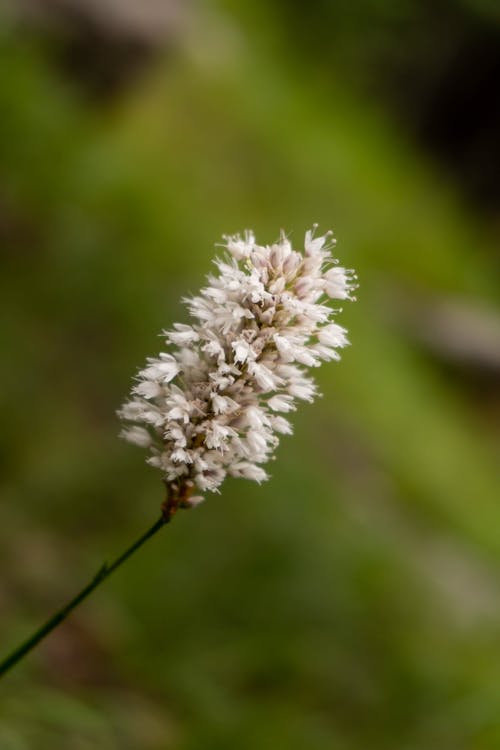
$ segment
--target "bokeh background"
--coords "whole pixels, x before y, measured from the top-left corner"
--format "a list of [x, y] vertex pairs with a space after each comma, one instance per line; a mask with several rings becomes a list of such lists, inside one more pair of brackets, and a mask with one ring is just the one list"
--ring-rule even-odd
[[295, 415], [295, 437], [283, 439], [270, 482], [261, 487], [239, 480], [158, 535], [0, 685], [0, 750], [368, 750], [492, 750], [500, 748], [500, 266], [499, 240], [500, 12], [496, 0], [221, 1], [215, 0], [5, 0], [0, 15], [0, 147], [2, 499], [0, 505], [0, 644], [5, 653], [156, 519], [163, 490], [156, 471], [146, 467], [142, 451], [119, 441], [116, 413], [144, 359], [160, 349], [159, 330], [187, 317], [179, 298], [199, 288], [221, 235], [252, 227], [262, 242], [274, 241], [283, 226], [297, 244], [313, 221], [336, 232], [340, 260], [360, 274], [359, 301], [342, 312], [352, 343], [340, 364], [325, 365], [318, 374], [324, 398]]

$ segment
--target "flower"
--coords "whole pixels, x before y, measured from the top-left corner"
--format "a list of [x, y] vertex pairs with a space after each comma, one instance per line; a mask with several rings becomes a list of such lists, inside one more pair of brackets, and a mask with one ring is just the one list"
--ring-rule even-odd
[[316, 386], [306, 369], [339, 357], [338, 350], [348, 345], [346, 330], [331, 320], [336, 311], [327, 304], [328, 300], [352, 300], [355, 281], [354, 272], [338, 266], [330, 253], [333, 243], [330, 233], [315, 238], [314, 230], [306, 232], [303, 252], [295, 251], [283, 231], [278, 242], [269, 246], [257, 245], [253, 233], [225, 237], [225, 256], [215, 262], [219, 274], [207, 276], [208, 284], [197, 296], [184, 300], [193, 320], [191, 324], [174, 324], [173, 330], [164, 332], [169, 351], [147, 360], [147, 366], [139, 372], [130, 400], [124, 404], [118, 415], [130, 425], [120, 434], [130, 442], [150, 449], [149, 463], [161, 470], [169, 491], [169, 512], [180, 506], [197, 505], [203, 497], [193, 492], [217, 491], [227, 475], [255, 480], [259, 483], [269, 478], [261, 465], [267, 463], [279, 442], [277, 434], [291, 434], [290, 422], [282, 415], [295, 410], [297, 400], [312, 401], [317, 394]]

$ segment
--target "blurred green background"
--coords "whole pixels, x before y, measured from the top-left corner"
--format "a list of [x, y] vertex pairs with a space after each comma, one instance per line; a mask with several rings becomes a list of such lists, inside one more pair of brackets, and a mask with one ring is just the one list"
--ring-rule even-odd
[[136, 368], [160, 349], [159, 330], [187, 317], [178, 300], [199, 288], [221, 235], [251, 227], [266, 244], [284, 227], [298, 245], [313, 222], [335, 230], [341, 262], [359, 271], [359, 301], [342, 312], [352, 343], [340, 364], [325, 365], [318, 374], [324, 398], [295, 415], [295, 437], [283, 439], [270, 481], [261, 487], [238, 479], [160, 534], [0, 684], [0, 750], [368, 750], [492, 750], [500, 747], [500, 386], [499, 126], [500, 14], [498, 3], [489, 0], [295, 2], [254, 0], [232, 2], [24, 0], [4, 5], [0, 18], [0, 147], [2, 499], [0, 505], [0, 643], [5, 653], [156, 519], [163, 495], [158, 473], [145, 465], [142, 451], [119, 441], [116, 411], [126, 397]]

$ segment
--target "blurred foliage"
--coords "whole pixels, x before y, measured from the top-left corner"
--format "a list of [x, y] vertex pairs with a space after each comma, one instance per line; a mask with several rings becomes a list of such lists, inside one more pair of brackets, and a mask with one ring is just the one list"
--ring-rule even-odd
[[160, 61], [125, 97], [95, 104], [51, 62], [50, 43], [5, 23], [0, 42], [0, 231], [2, 235], [2, 461], [0, 631], [4, 651], [28, 632], [156, 517], [162, 494], [158, 475], [145, 466], [141, 452], [118, 441], [115, 411], [127, 394], [132, 374], [160, 345], [157, 332], [186, 315], [178, 300], [201, 285], [219, 236], [252, 226], [262, 242], [271, 241], [283, 225], [297, 243], [314, 220], [336, 231], [340, 259], [360, 272], [359, 301], [342, 312], [353, 344], [339, 365], [325, 366], [319, 376], [324, 398], [296, 415], [296, 436], [284, 440], [269, 483], [261, 487], [234, 480], [198, 510], [181, 516], [0, 685], [0, 750], [136, 750], [308, 749], [492, 750], [500, 747], [499, 567], [500, 539], [498, 389], [483, 393], [481, 376], [473, 388], [456, 363], [451, 370], [401, 326], [398, 299], [458, 298], [499, 310], [500, 299], [493, 230], [474, 215], [454, 186], [373, 101], [359, 93], [346, 66], [311, 78], [305, 60], [283, 32], [276, 6], [237, 4], [198, 7], [176, 55]]

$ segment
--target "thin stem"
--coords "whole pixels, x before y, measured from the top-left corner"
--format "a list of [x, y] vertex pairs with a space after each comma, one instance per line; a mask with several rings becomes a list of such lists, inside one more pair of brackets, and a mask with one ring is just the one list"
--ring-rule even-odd
[[155, 522], [151, 528], [140, 537], [111, 564], [104, 564], [94, 577], [72, 600], [56, 613], [30, 637], [0, 663], [0, 677], [4, 674], [23, 658], [46, 636], [53, 630], [95, 589], [151, 537], [155, 535], [170, 520], [173, 514], [164, 512], [162, 516]]

